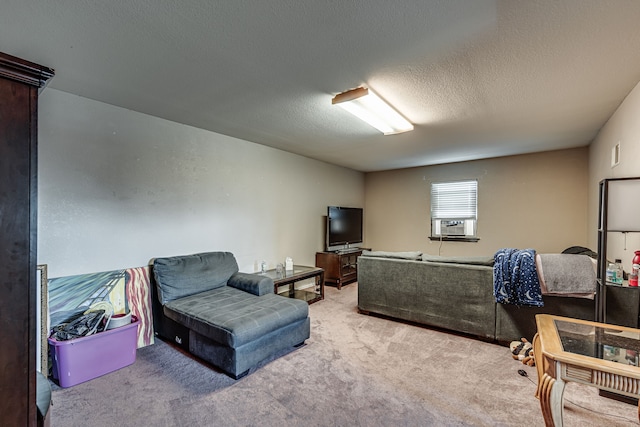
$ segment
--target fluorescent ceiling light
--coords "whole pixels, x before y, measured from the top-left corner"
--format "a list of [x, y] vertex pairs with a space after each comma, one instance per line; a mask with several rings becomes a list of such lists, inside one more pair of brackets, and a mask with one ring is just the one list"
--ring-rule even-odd
[[336, 95], [332, 100], [332, 104], [336, 104], [380, 131], [386, 135], [395, 134], [413, 130], [414, 126], [380, 98], [367, 88], [360, 87]]

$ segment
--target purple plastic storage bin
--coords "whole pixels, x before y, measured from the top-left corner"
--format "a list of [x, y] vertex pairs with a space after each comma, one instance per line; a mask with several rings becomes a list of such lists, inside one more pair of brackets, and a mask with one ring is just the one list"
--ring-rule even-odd
[[132, 315], [132, 323], [118, 328], [88, 336], [66, 341], [58, 341], [54, 338], [48, 338], [52, 360], [53, 378], [58, 381], [61, 387], [69, 387], [95, 378], [114, 371], [134, 363], [136, 358], [137, 340], [137, 332], [140, 321]]

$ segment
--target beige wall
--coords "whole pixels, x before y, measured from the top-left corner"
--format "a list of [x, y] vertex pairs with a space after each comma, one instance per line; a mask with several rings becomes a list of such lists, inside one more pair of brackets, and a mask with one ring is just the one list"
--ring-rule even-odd
[[[371, 173], [365, 174], [365, 243], [374, 249], [391, 251], [416, 250], [445, 256], [464, 255], [490, 255], [502, 247], [533, 248], [540, 252], [559, 252], [572, 245], [587, 246], [587, 222], [588, 148], [581, 148], [450, 164]], [[477, 243], [449, 242], [432, 242], [428, 239], [430, 232], [430, 183], [435, 181], [478, 179], [478, 236], [481, 240]]]
[[[365, 244], [379, 250], [417, 250], [440, 255], [490, 255], [501, 247], [534, 248], [542, 252], [556, 252], [576, 244], [596, 249], [597, 187], [601, 178], [640, 176], [640, 87], [635, 88], [601, 131], [591, 147], [585, 148], [364, 174], [270, 148], [104, 104], [47, 88], [40, 97], [39, 138], [39, 211], [38, 262], [49, 264], [51, 277], [145, 265], [151, 257], [208, 250], [229, 250], [237, 254], [242, 271], [252, 271], [263, 258], [272, 266], [286, 256], [292, 256], [296, 262], [314, 264], [314, 253], [324, 246], [323, 223], [327, 205], [365, 206]], [[479, 243], [430, 242], [429, 182], [462, 179], [479, 179]], [[613, 255], [627, 260], [629, 251], [640, 248], [637, 236], [628, 236], [627, 251], [619, 241]], [[610, 148], [620, 140], [623, 159], [618, 167], [610, 168]]]
[[151, 258], [216, 250], [234, 252], [242, 271], [255, 272], [260, 261], [265, 260], [271, 268], [290, 255], [297, 264], [315, 264], [315, 252], [324, 248], [323, 220], [328, 205], [364, 206], [364, 174], [282, 151], [94, 101], [48, 88], [41, 94], [39, 107], [38, 263], [48, 264], [50, 277], [111, 270], [146, 265]]
[[[604, 178], [640, 177], [640, 83], [630, 93], [601, 130], [595, 140], [590, 146], [589, 157], [589, 198], [588, 209], [589, 245], [597, 247], [598, 205], [598, 183]], [[609, 247], [607, 253], [607, 257], [612, 260], [616, 258], [622, 259], [625, 271], [629, 271], [634, 250], [640, 250], [640, 233], [630, 233], [626, 236], [614, 233], [609, 235]], [[622, 206], [610, 207], [610, 209], [636, 209], [638, 213], [638, 221], [640, 227], [640, 193], [638, 194], [629, 194], [629, 204]], [[611, 151], [614, 145], [619, 142], [621, 147], [621, 159], [618, 166], [611, 167]]]

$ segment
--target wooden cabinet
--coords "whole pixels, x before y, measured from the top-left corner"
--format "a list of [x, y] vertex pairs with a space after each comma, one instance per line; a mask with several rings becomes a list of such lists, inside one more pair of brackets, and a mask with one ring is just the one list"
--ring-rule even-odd
[[316, 266], [325, 269], [325, 284], [335, 284], [339, 290], [343, 285], [357, 281], [357, 260], [364, 249], [334, 252], [316, 252]]
[[0, 369], [3, 385], [0, 389], [0, 417], [4, 426], [33, 426], [37, 424], [36, 389], [36, 342], [40, 339], [36, 324], [36, 284], [37, 166], [37, 112], [38, 92], [53, 75], [53, 70], [4, 54], [0, 53], [0, 236], [0, 326], [0, 342], [2, 346], [0, 353]]

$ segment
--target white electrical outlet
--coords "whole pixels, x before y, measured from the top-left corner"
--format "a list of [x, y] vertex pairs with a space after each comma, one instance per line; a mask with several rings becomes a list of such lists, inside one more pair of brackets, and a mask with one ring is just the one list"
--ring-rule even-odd
[[611, 166], [612, 168], [616, 166], [620, 163], [620, 141], [618, 141], [618, 143], [613, 146], [611, 153]]

